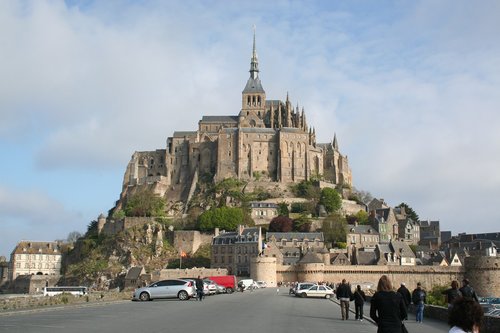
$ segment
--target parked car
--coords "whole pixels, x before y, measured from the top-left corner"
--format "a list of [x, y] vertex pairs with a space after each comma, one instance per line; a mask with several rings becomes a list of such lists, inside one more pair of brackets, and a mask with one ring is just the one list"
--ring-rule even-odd
[[254, 284], [254, 280], [252, 279], [243, 279], [238, 282], [238, 286], [242, 286], [243, 290], [247, 290]]
[[[204, 281], [203, 279], [204, 287], [204, 293], [207, 295], [212, 295], [217, 293], [217, 289], [216, 284], [215, 282], [211, 280], [205, 279]], [[206, 285], [206, 290], [205, 288]]]
[[226, 287], [222, 286], [218, 284], [215, 284], [216, 288], [217, 288], [216, 290], [217, 294], [227, 293], [227, 291]]
[[267, 283], [264, 281], [256, 281], [256, 282], [260, 289], [261, 288], [265, 288], [267, 287]]
[[294, 296], [300, 296], [300, 292], [303, 290], [308, 289], [315, 285], [314, 283], [309, 283], [305, 282], [307, 283], [297, 283], [295, 287], [291, 292], [292, 293], [296, 295]]
[[327, 286], [323, 285], [315, 285], [307, 289], [304, 289], [299, 292], [299, 296], [302, 297], [317, 297], [329, 299], [329, 298], [333, 297], [334, 293], [333, 289]]
[[192, 297], [196, 295], [196, 289], [194, 281], [190, 280], [178, 279], [170, 279], [168, 280], [163, 280], [155, 282], [150, 285], [146, 287], [139, 288], [135, 290], [133, 296], [133, 300], [148, 301], [155, 299], [164, 298], [178, 298], [181, 300], [187, 300]]

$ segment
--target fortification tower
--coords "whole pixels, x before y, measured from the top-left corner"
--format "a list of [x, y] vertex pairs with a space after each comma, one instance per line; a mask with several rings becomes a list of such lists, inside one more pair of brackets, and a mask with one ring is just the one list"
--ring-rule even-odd
[[276, 267], [277, 263], [276, 258], [272, 257], [257, 257], [251, 259], [250, 264], [250, 272], [251, 272], [250, 276], [253, 280], [258, 281], [265, 281], [269, 287], [273, 287], [277, 286], [277, 280]]
[[469, 279], [471, 285], [479, 296], [489, 296], [500, 297], [500, 258], [496, 257], [473, 256], [469, 257], [466, 257], [464, 262], [465, 272], [464, 277]]

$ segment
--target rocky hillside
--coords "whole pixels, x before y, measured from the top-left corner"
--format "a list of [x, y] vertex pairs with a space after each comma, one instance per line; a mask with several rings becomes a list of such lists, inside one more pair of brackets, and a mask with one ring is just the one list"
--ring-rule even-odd
[[[85, 236], [76, 242], [74, 248], [68, 251], [65, 260], [63, 275], [66, 283], [87, 285], [102, 289], [121, 287], [123, 280], [129, 268], [135, 266], [143, 266], [149, 271], [178, 265], [179, 253], [172, 247], [170, 233], [162, 222], [153, 222], [131, 228], [112, 236], [98, 235], [95, 222], [91, 224]], [[183, 260], [183, 268], [193, 262], [198, 262], [205, 257], [205, 265], [210, 254], [205, 249], [201, 249], [194, 256]]]

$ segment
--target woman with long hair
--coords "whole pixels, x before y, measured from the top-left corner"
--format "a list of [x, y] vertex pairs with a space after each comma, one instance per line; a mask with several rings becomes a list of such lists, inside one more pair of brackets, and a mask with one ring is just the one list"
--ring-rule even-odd
[[378, 329], [377, 333], [404, 333], [403, 328], [403, 321], [407, 316], [407, 310], [402, 295], [394, 291], [390, 280], [386, 275], [382, 275], [378, 282], [377, 291], [372, 297], [370, 311], [370, 317], [377, 323]]

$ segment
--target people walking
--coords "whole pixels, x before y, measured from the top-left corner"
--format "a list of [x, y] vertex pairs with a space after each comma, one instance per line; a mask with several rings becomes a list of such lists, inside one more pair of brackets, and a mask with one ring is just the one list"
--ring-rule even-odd
[[386, 275], [383, 275], [379, 280], [376, 293], [373, 296], [371, 300], [370, 313], [370, 317], [374, 320], [378, 327], [377, 333], [403, 333], [403, 321], [407, 316], [407, 312], [403, 297], [400, 293], [393, 291], [392, 285], [389, 279]]
[[337, 299], [340, 301], [341, 310], [342, 316], [342, 320], [348, 320], [349, 314], [349, 306], [352, 296], [351, 288], [350, 287], [347, 283], [345, 279], [343, 279], [341, 284], [338, 286], [336, 294]]
[[412, 293], [412, 301], [416, 308], [416, 322], [421, 323], [422, 323], [423, 320], [423, 316], [424, 308], [426, 301], [426, 294], [425, 290], [422, 289], [421, 284], [420, 282], [417, 283], [417, 287]]
[[195, 281], [195, 284], [197, 293], [197, 297], [199, 301], [202, 301], [204, 296], [204, 285], [203, 281], [200, 276], [198, 276]]
[[484, 314], [483, 310], [479, 303], [474, 300], [462, 297], [458, 297], [455, 301], [450, 311], [449, 316], [448, 323], [450, 327], [449, 333], [464, 333], [468, 332], [475, 333], [479, 333], [482, 322]]
[[464, 278], [463, 281], [463, 287], [459, 289], [463, 297], [467, 299], [471, 299], [477, 301], [475, 302], [479, 302], [478, 298], [475, 291], [474, 290], [470, 285], [470, 281], [466, 278]]
[[408, 310], [412, 300], [410, 291], [406, 287], [404, 282], [403, 281], [400, 285], [400, 288], [396, 291], [399, 293], [403, 296], [403, 298], [405, 305], [407, 309]]
[[452, 308], [453, 304], [456, 300], [462, 296], [462, 294], [460, 290], [459, 291], [459, 286], [458, 281], [454, 280], [451, 283], [451, 288], [447, 289], [441, 293], [445, 295], [449, 310]]
[[358, 320], [362, 321], [364, 319], [363, 316], [363, 311], [364, 303], [366, 299], [365, 293], [361, 290], [361, 286], [357, 284], [357, 288], [354, 293], [355, 313], [355, 319]]

